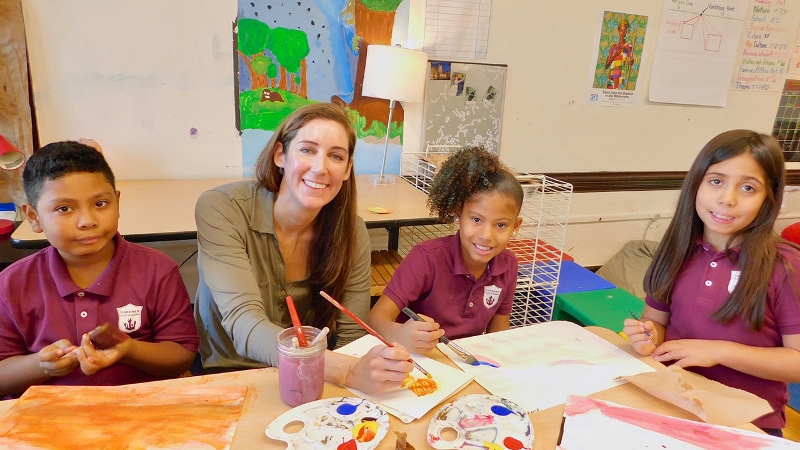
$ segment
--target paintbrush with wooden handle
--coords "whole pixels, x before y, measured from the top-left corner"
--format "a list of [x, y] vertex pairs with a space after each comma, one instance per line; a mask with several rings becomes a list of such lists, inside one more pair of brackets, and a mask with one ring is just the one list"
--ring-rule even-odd
[[[321, 296], [323, 297], [343, 312], [349, 316], [361, 326], [369, 333], [379, 339], [384, 344], [389, 347], [393, 347], [393, 345], [384, 338], [377, 332], [346, 308], [324, 291], [320, 291]], [[433, 377], [415, 361], [412, 359], [407, 360], [412, 363], [415, 367], [427, 377], [429, 378]]]

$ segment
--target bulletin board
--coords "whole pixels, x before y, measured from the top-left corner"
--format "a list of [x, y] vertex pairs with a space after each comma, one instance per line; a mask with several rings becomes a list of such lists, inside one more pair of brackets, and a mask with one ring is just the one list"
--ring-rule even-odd
[[466, 62], [442, 61], [435, 60], [429, 62], [430, 76], [427, 82], [425, 117], [425, 146], [440, 145], [480, 145], [495, 153], [499, 152], [507, 67], [507, 65]]

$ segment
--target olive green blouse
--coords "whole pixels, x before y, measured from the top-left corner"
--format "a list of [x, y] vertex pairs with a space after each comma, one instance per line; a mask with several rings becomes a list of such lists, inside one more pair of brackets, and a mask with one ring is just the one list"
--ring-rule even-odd
[[[202, 194], [197, 202], [195, 215], [198, 231], [198, 264], [200, 280], [196, 296], [194, 313], [200, 337], [200, 352], [205, 368], [220, 367], [252, 367], [277, 366], [276, 335], [282, 330], [292, 325], [285, 301], [287, 294], [292, 297], [302, 321], [311, 309], [311, 286], [307, 279], [285, 283], [285, 266], [274, 230], [273, 213], [274, 195], [252, 179], [217, 187]], [[370, 241], [364, 222], [358, 217], [357, 240], [349, 278], [341, 303], [360, 318], [365, 319], [370, 307]], [[335, 317], [337, 347], [350, 342], [365, 334], [364, 330], [348, 316], [338, 311]]]

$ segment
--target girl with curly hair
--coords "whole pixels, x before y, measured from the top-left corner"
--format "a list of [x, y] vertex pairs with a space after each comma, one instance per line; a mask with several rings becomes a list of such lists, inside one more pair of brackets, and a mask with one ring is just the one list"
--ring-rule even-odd
[[[508, 329], [517, 276], [518, 263], [515, 257], [506, 247], [511, 237], [516, 235], [522, 221], [519, 215], [523, 200], [523, 192], [518, 180], [493, 154], [480, 147], [462, 148], [444, 162], [433, 179], [428, 204], [441, 220], [458, 224], [460, 230], [454, 235], [432, 239], [416, 245], [404, 259], [368, 316], [368, 323], [389, 340], [401, 344], [413, 353], [424, 353], [434, 348], [439, 338], [445, 334], [452, 339]], [[419, 314], [425, 321], [408, 320], [401, 311], [406, 306]]]

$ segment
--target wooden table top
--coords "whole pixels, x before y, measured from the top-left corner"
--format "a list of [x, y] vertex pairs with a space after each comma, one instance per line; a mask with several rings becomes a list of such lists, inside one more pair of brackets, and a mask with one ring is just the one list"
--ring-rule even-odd
[[[276, 368], [264, 368], [197, 377], [192, 377], [149, 383], [155, 385], [183, 386], [198, 385], [249, 385], [250, 389], [230, 449], [248, 449], [257, 448], [282, 450], [286, 448], [285, 442], [269, 439], [264, 432], [270, 422], [291, 408], [281, 401], [278, 392], [278, 374]], [[630, 383], [622, 385], [591, 395], [591, 397], [616, 403], [626, 406], [680, 418], [696, 420], [691, 414], [675, 406], [653, 397]], [[554, 449], [558, 440], [565, 404], [529, 414], [534, 428], [534, 450]], [[378, 450], [394, 450], [396, 438], [392, 430], [408, 433], [407, 441], [418, 450], [431, 449], [427, 442], [427, 430], [434, 413], [439, 408], [434, 408], [420, 419], [407, 424], [390, 415], [390, 432], [378, 446]], [[588, 327], [587, 329], [640, 359], [652, 367], [659, 368], [665, 367], [651, 358], [636, 355], [629, 343], [613, 332], [604, 328]], [[324, 399], [354, 395], [344, 388], [327, 382], [323, 394]], [[454, 396], [487, 393], [480, 385], [473, 381]], [[451, 361], [438, 350], [433, 350], [429, 356], [441, 362], [452, 365]], [[0, 401], [0, 415], [4, 413], [14, 404], [15, 400]], [[761, 431], [749, 424], [741, 428], [752, 431]]]

